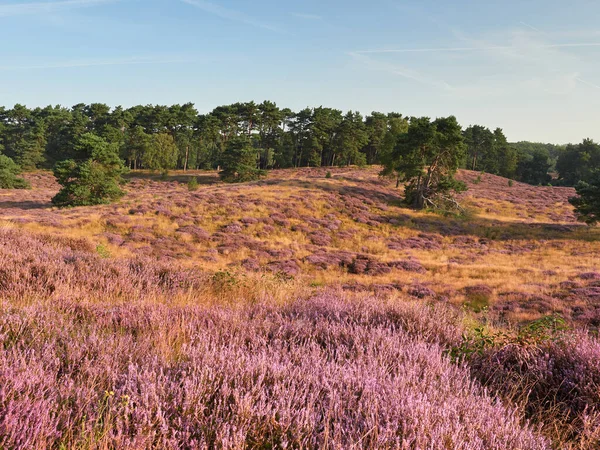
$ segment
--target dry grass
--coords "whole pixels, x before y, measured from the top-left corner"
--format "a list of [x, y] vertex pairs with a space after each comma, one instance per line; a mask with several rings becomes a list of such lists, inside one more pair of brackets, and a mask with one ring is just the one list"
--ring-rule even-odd
[[[147, 341], [155, 357], [171, 369], [181, 362], [193, 341], [185, 321], [204, 311], [227, 309], [243, 316], [266, 307], [264, 322], [302, 300], [322, 298], [324, 303], [311, 306], [333, 316], [367, 300], [381, 308], [418, 308], [420, 320], [405, 320], [403, 327], [431, 321], [431, 311], [456, 311], [447, 304], [469, 312], [452, 324], [452, 346], [462, 333], [486, 322], [493, 329], [517, 329], [517, 325], [557, 312], [572, 325], [600, 328], [600, 231], [577, 223], [567, 199], [574, 191], [564, 188], [534, 187], [517, 183], [509, 188], [507, 180], [493, 176], [464, 172], [459, 176], [470, 185], [462, 200], [474, 212], [469, 219], [449, 218], [405, 208], [394, 184], [378, 177], [378, 169], [329, 169], [333, 176], [326, 179], [327, 169], [273, 171], [266, 180], [240, 185], [223, 185], [214, 173], [173, 173], [166, 181], [150, 173], [132, 173], [126, 196], [117, 204], [58, 210], [49, 201], [58, 188], [48, 173], [29, 174], [32, 191], [0, 191], [0, 231], [4, 236], [0, 265], [0, 308], [4, 311], [37, 311], [48, 316], [48, 331], [54, 326], [58, 307], [71, 308], [68, 323], [85, 311], [85, 320], [100, 320], [104, 310], [117, 311], [132, 323], [132, 336], [148, 332]], [[587, 431], [586, 416], [578, 413], [576, 421], [561, 418], [561, 403], [526, 414], [537, 423], [545, 422], [544, 432], [560, 448], [586, 448], [586, 442], [598, 443], [598, 417], [592, 417]], [[517, 351], [519, 358], [538, 355], [527, 363], [540, 368], [539, 378], [520, 378], [518, 363], [501, 367], [515, 382], [493, 387], [522, 414], [528, 408], [529, 382], [539, 383], [552, 363], [542, 347]], [[549, 346], [567, 369], [574, 354], [593, 369], [600, 350], [597, 342], [581, 339], [581, 355]], [[502, 349], [493, 348], [480, 369], [472, 362], [475, 377], [494, 375]], [[190, 192], [185, 184], [192, 175], [200, 178], [199, 190]], [[153, 328], [147, 331], [136, 315], [140, 311], [148, 315]], [[18, 240], [41, 251], [9, 247]], [[545, 382], [554, 390], [562, 372]], [[127, 329], [118, 328], [115, 339], [129, 336]], [[160, 327], [164, 312], [172, 327]], [[600, 370], [589, 370], [594, 383]], [[193, 333], [204, 332], [202, 320]], [[12, 273], [2, 272], [3, 266], [12, 267]], [[103, 337], [113, 336], [100, 327]], [[7, 318], [7, 330], [14, 324]]]
[[[537, 187], [516, 183], [511, 188], [503, 177], [464, 171], [458, 176], [469, 185], [463, 201], [475, 213], [471, 220], [451, 219], [403, 208], [399, 193], [390, 182], [378, 178], [378, 168], [364, 169], [331, 169], [333, 176], [325, 179], [326, 169], [273, 171], [265, 181], [239, 185], [223, 185], [214, 172], [172, 173], [167, 180], [146, 172], [132, 174], [127, 196], [117, 205], [57, 210], [48, 203], [57, 188], [50, 175], [42, 172], [29, 175], [34, 190], [2, 192], [0, 220], [36, 233], [88, 240], [110, 258], [124, 258], [142, 255], [188, 268], [198, 268], [208, 273], [227, 272], [260, 279], [266, 274], [296, 279], [298, 286], [336, 286], [355, 291], [397, 292], [410, 293], [416, 285], [427, 287], [438, 300], [461, 306], [472, 304], [463, 291], [469, 286], [485, 284], [492, 292], [479, 306], [498, 319], [514, 321], [530, 320], [553, 311], [570, 319], [595, 326], [593, 318], [600, 301], [593, 289], [597, 280], [580, 280], [579, 275], [600, 270], [600, 232], [577, 223], [567, 199], [574, 191], [567, 188]], [[419, 263], [425, 271], [408, 271], [393, 265], [399, 260]], [[348, 266], [356, 257], [368, 260], [367, 269], [354, 270]], [[190, 192], [185, 183], [193, 175], [201, 181], [198, 191]], [[326, 263], [314, 264], [315, 255]], [[591, 296], [580, 295], [587, 288]], [[576, 301], [572, 291], [578, 289]]]

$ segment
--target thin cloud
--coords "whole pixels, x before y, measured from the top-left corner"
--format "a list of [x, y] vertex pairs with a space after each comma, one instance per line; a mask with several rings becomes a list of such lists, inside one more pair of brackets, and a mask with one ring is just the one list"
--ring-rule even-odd
[[[397, 53], [423, 53], [466, 52], [505, 50], [515, 50], [520, 49], [516, 46], [510, 45], [504, 46], [488, 46], [466, 47], [448, 47], [426, 48], [389, 49], [372, 49], [356, 51], [355, 53], [362, 54], [374, 54]], [[570, 43], [554, 44], [534, 45], [528, 48], [532, 50], [539, 49], [573, 48], [600, 47], [600, 43], [594, 42], [584, 43]]]
[[229, 9], [208, 1], [202, 0], [179, 0], [182, 2], [197, 8], [208, 13], [212, 14], [227, 20], [238, 22], [258, 28], [264, 29], [275, 32], [281, 33], [283, 31], [276, 27], [260, 22], [240, 11]]
[[186, 63], [194, 62], [194, 58], [184, 57], [172, 57], [150, 56], [137, 57], [132, 57], [112, 59], [91, 59], [44, 63], [28, 65], [14, 65], [0, 66], [0, 71], [42, 70], [51, 69], [74, 68], [80, 68], [104, 66], [141, 65], [142, 64], [163, 64]]
[[440, 81], [427, 76], [407, 67], [387, 63], [375, 60], [359, 52], [348, 52], [347, 55], [366, 66], [368, 69], [373, 70], [382, 71], [396, 75], [418, 83], [435, 87], [441, 89], [449, 91], [453, 89], [449, 84], [444, 81]]
[[576, 77], [575, 80], [583, 84], [600, 90], [600, 85], [595, 84], [591, 82], [585, 80], [579, 77]]
[[52, 13], [62, 11], [79, 8], [89, 7], [103, 4], [116, 2], [121, 0], [62, 0], [64, 1], [44, 2], [16, 3], [12, 4], [4, 4], [0, 5], [0, 17], [7, 17], [23, 15], [35, 15]]
[[318, 21], [323, 20], [323, 17], [319, 15], [303, 13], [292, 13], [292, 16], [303, 19], [310, 20]]
[[525, 22], [522, 21], [519, 23], [528, 28], [529, 28], [534, 31], [540, 33], [542, 33], [542, 31], [535, 27]]

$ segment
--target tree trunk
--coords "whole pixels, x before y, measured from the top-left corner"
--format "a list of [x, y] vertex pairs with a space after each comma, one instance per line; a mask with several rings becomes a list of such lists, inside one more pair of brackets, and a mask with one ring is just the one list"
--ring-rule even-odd
[[186, 151], [184, 165], [184, 172], [187, 171], [189, 155], [189, 146], [190, 145], [186, 146]]
[[417, 195], [415, 201], [415, 205], [416, 209], [423, 209], [425, 203], [425, 199], [423, 191], [420, 189], [417, 193]]

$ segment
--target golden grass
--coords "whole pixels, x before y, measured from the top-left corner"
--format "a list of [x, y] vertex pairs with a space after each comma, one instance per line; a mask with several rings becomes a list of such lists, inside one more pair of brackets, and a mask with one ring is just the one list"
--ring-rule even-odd
[[[10, 220], [34, 217], [35, 211], [14, 209], [0, 214], [1, 226], [19, 226], [36, 233], [88, 239], [93, 245], [102, 245], [112, 258], [135, 256], [137, 252], [149, 248], [147, 243], [132, 243], [126, 246], [112, 245], [104, 234], [111, 233], [126, 237], [137, 227], [153, 239], [166, 238], [176, 246], [186, 246], [174, 263], [187, 267], [197, 267], [209, 273], [235, 271], [270, 289], [283, 289], [278, 285], [272, 285], [241, 268], [239, 263], [256, 255], [241, 242], [232, 251], [214, 252], [219, 243], [212, 240], [195, 242], [191, 235], [176, 232], [180, 226], [195, 225], [212, 234], [244, 218], [265, 219], [288, 208], [302, 217], [322, 219], [333, 213], [340, 222], [339, 231], [353, 231], [352, 237], [339, 238], [337, 232], [332, 233], [332, 243], [323, 250], [341, 250], [365, 254], [379, 261], [388, 262], [411, 257], [419, 261], [428, 271], [422, 274], [394, 270], [387, 274], [375, 276], [351, 274], [340, 268], [323, 271], [302, 261], [312, 254], [309, 235], [302, 231], [292, 231], [294, 226], [305, 225], [303, 220], [291, 216], [287, 227], [276, 226], [266, 233], [264, 224], [258, 223], [244, 228], [243, 237], [260, 243], [269, 250], [291, 250], [301, 269], [294, 289], [302, 290], [303, 285], [388, 284], [424, 284], [458, 305], [466, 300], [459, 292], [466, 286], [485, 284], [493, 289], [492, 304], [500, 292], [540, 293], [540, 286], [549, 287], [600, 267], [600, 230], [580, 226], [569, 232], [532, 226], [545, 224], [564, 225], [551, 217], [571, 208], [566, 201], [550, 201], [546, 209], [531, 215], [520, 206], [504, 199], [495, 200], [469, 193], [464, 203], [476, 214], [468, 221], [448, 219], [429, 213], [413, 211], [401, 206], [399, 194], [392, 182], [386, 183], [377, 178], [377, 168], [360, 171], [351, 168], [334, 170], [330, 180], [304, 171], [274, 171], [266, 182], [235, 186], [220, 184], [214, 172], [171, 172], [168, 180], [183, 183], [194, 175], [203, 179], [195, 193], [201, 200], [189, 200], [183, 205], [169, 204], [170, 215], [187, 219], [175, 219], [149, 211], [141, 215], [129, 213], [130, 208], [158, 201], [165, 203], [165, 195], [187, 199], [188, 191], [184, 183], [161, 191], [159, 174], [141, 173], [131, 177], [147, 177], [117, 205], [49, 211], [60, 220], [60, 226], [50, 226], [33, 220], [23, 224], [11, 224]], [[384, 205], [377, 203], [368, 205], [367, 212], [391, 218], [403, 218], [398, 225], [383, 223], [372, 225], [357, 223], [345, 208], [329, 199], [340, 198], [340, 192], [350, 197], [361, 189], [369, 195], [370, 189], [395, 197]], [[429, 232], [439, 236], [441, 247], [433, 250], [413, 248], [393, 250], [388, 247], [390, 239], [418, 238], [423, 231], [423, 224], [432, 223]], [[436, 229], [439, 222], [465, 230], [459, 234], [486, 241], [484, 250], [478, 250], [477, 246], [461, 248], [453, 244], [455, 236]], [[202, 202], [203, 195], [219, 195], [243, 205], [234, 210], [227, 205]], [[32, 195], [51, 197], [53, 192], [33, 187]], [[107, 225], [114, 216], [127, 217], [127, 222]], [[1, 194], [9, 201], [15, 193], [8, 191]], [[260, 298], [263, 294], [247, 294], [252, 298]], [[270, 261], [259, 255], [262, 265]], [[533, 245], [532, 249], [518, 250]], [[286, 295], [292, 295], [286, 286]]]

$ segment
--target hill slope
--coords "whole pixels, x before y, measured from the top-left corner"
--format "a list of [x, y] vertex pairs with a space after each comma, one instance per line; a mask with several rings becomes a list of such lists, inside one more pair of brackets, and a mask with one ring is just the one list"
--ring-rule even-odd
[[403, 208], [399, 191], [373, 169], [333, 169], [330, 179], [322, 168], [272, 172], [265, 181], [240, 185], [222, 185], [214, 173], [198, 173], [201, 188], [191, 193], [185, 183], [192, 174], [175, 174], [165, 182], [149, 174], [134, 174], [123, 200], [113, 205], [57, 210], [49, 202], [58, 187], [47, 173], [29, 174], [33, 191], [0, 191], [0, 412], [0, 447], [13, 448], [314, 448], [461, 448], [478, 449], [535, 448], [596, 448], [600, 442], [600, 342], [580, 331], [556, 335], [557, 318], [545, 319], [519, 331], [511, 325], [554, 314], [563, 315], [569, 326], [597, 328], [600, 322], [599, 232], [576, 223], [567, 200], [572, 190], [513, 184], [499, 177], [460, 172], [471, 189], [461, 196], [472, 217], [458, 220]]
[[212, 273], [223, 271], [239, 274], [267, 273], [296, 278], [314, 286], [332, 285], [355, 291], [398, 292], [417, 298], [430, 298], [459, 305], [470, 303], [470, 290], [477, 289], [490, 293], [480, 298], [477, 309], [484, 307], [520, 322], [554, 310], [573, 320], [594, 323], [600, 315], [596, 274], [600, 266], [598, 232], [576, 223], [568, 198], [575, 193], [570, 188], [537, 187], [516, 183], [510, 188], [507, 180], [496, 176], [465, 171], [458, 175], [470, 188], [462, 195], [464, 205], [475, 213], [470, 220], [452, 219], [402, 208], [400, 192], [390, 182], [380, 179], [374, 169], [334, 169], [330, 179], [323, 168], [272, 172], [267, 180], [243, 185], [221, 185], [214, 173], [198, 173], [202, 186], [192, 193], [184, 183], [191, 175], [175, 174], [170, 181], [158, 181], [150, 175], [133, 177], [126, 196], [119, 204], [63, 210], [52, 209], [49, 200], [58, 188], [47, 173], [30, 175], [34, 190], [0, 192], [0, 220], [30, 231], [72, 238], [85, 238], [103, 253], [115, 257], [149, 257], [158, 261]]

